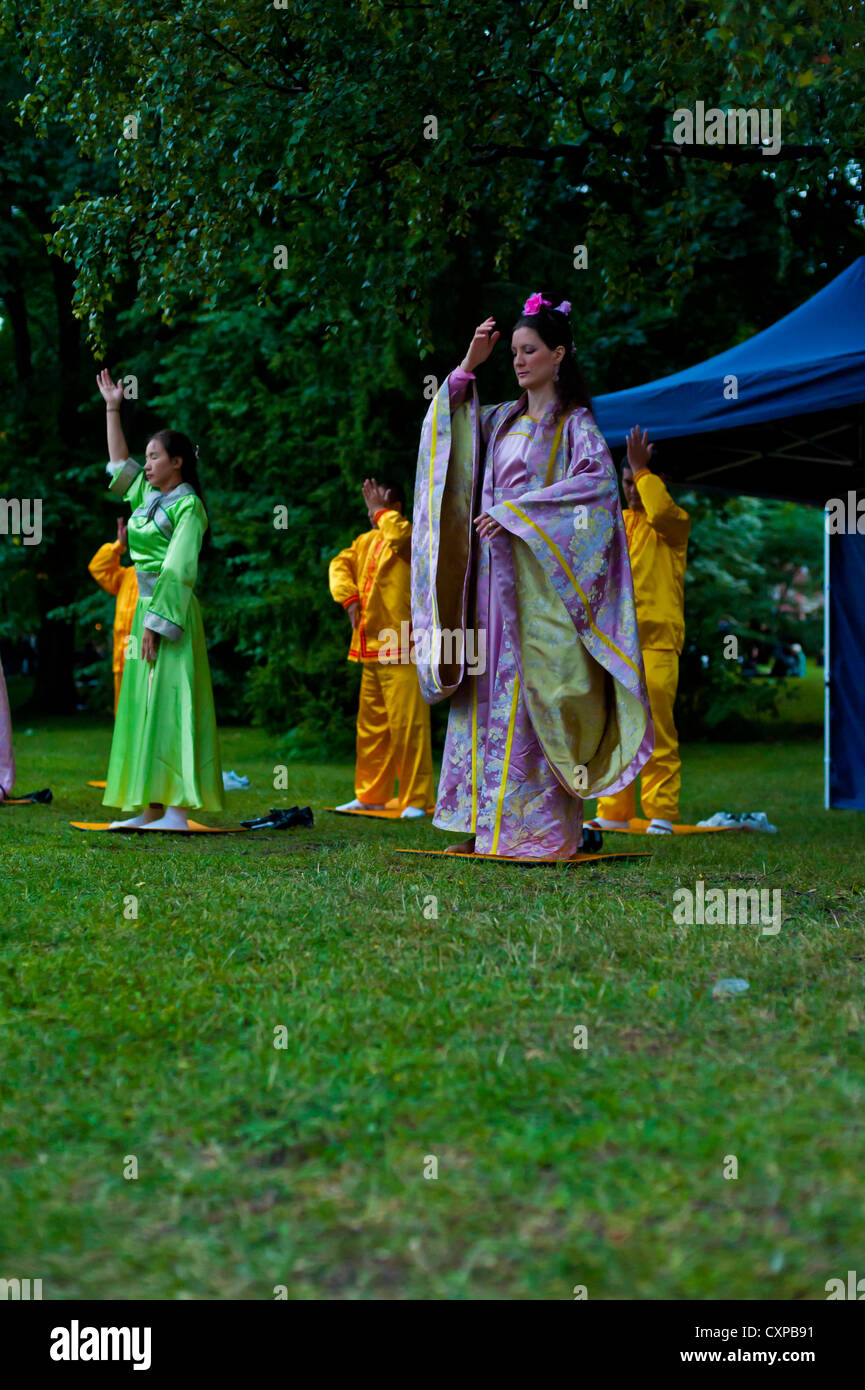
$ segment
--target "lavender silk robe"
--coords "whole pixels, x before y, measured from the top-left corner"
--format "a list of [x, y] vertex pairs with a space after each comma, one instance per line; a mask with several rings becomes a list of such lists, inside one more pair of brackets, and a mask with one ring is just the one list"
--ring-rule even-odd
[[[434, 825], [476, 835], [476, 852], [524, 858], [571, 858], [581, 847], [583, 798], [617, 790], [631, 783], [652, 753], [654, 739], [637, 627], [627, 546], [613, 461], [589, 410], [581, 408], [556, 422], [552, 406], [537, 423], [524, 415], [527, 399], [481, 409], [473, 380], [459, 369], [448, 378], [432, 403], [423, 426], [417, 468], [412, 555], [412, 617], [420, 688], [429, 704], [450, 697], [451, 704]], [[485, 510], [505, 529], [489, 542], [479, 542], [470, 522]]]
[[2, 664], [0, 664], [0, 801], [9, 798], [15, 779], [15, 761], [12, 740], [12, 728], [6, 687]]

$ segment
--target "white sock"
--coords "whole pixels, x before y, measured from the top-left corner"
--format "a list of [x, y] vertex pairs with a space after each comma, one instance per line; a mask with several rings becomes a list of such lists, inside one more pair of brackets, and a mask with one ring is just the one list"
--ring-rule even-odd
[[660, 834], [670, 834], [674, 833], [672, 823], [668, 820], [661, 818], [653, 818], [647, 828], [647, 833]]
[[587, 825], [595, 825], [602, 830], [623, 829], [627, 829], [629, 825], [629, 821], [613, 820], [605, 818], [596, 815]]
[[385, 809], [385, 803], [379, 803], [375, 804], [363, 803], [358, 798], [334, 808], [341, 811], [350, 810], [380, 810]]
[[403, 809], [400, 818], [406, 819], [411, 818], [426, 817], [426, 811], [422, 808], [408, 806]]
[[118, 828], [122, 827], [139, 828], [143, 827], [162, 816], [163, 812], [149, 807], [143, 810], [136, 816], [126, 820], [116, 821], [111, 822], [109, 828]]
[[180, 807], [168, 806], [161, 817], [146, 824], [144, 828], [155, 830], [168, 830], [177, 829], [184, 830], [188, 828], [188, 821], [185, 809]]

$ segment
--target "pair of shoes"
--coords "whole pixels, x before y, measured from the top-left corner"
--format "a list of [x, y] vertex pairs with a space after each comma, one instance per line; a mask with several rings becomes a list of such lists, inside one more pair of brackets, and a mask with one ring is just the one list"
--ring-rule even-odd
[[384, 803], [373, 804], [363, 803], [357, 799], [353, 800], [338, 806], [334, 809], [338, 811], [379, 810], [386, 809]]
[[769, 833], [777, 833], [777, 827], [769, 823], [765, 813], [731, 813], [723, 811], [717, 813], [708, 819], [697, 822], [698, 827], [707, 827], [718, 826], [729, 829], [739, 829], [751, 831], [761, 831]]
[[233, 770], [229, 772], [222, 771], [223, 784], [224, 790], [243, 789], [250, 787], [250, 780], [248, 776], [240, 776]]
[[313, 814], [310, 807], [299, 808], [295, 806], [291, 808], [271, 808], [268, 815], [242, 821], [241, 825], [245, 828], [256, 830], [268, 828], [285, 829], [299, 826], [304, 827], [313, 827]]
[[584, 825], [582, 835], [582, 841], [579, 849], [579, 853], [588, 854], [599, 853], [603, 847], [603, 839], [601, 831], [595, 827], [594, 823], [589, 823]]
[[662, 818], [652, 818], [646, 832], [648, 834], [658, 834], [671, 835], [674, 833], [672, 824], [669, 820]]

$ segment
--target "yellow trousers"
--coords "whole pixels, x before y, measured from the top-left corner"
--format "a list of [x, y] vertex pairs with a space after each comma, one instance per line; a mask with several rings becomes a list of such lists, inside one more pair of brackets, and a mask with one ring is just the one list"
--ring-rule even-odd
[[356, 798], [366, 804], [386, 803], [394, 797], [394, 781], [399, 780], [398, 803], [400, 811], [409, 806], [432, 810], [435, 804], [432, 763], [429, 707], [422, 697], [415, 667], [410, 664], [388, 664], [363, 662], [357, 727]]
[[[655, 750], [640, 774], [643, 818], [679, 821], [679, 798], [681, 782], [681, 763], [678, 747], [678, 737], [673, 718], [673, 710], [677, 691], [679, 660], [677, 652], [670, 649], [643, 649], [643, 655], [647, 685], [655, 731]], [[618, 793], [598, 800], [595, 814], [606, 819], [626, 821], [636, 817], [636, 781]]]

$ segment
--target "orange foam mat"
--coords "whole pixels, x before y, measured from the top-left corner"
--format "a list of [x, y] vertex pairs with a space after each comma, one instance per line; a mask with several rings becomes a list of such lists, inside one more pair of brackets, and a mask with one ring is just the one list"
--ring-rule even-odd
[[652, 851], [625, 851], [621, 852], [580, 855], [571, 859], [536, 858], [529, 859], [464, 852], [451, 852], [444, 850], [436, 850], [397, 848], [396, 853], [420, 855], [432, 855], [451, 858], [468, 858], [495, 862], [525, 865], [554, 864], [582, 864], [596, 861], [630, 859], [641, 857], [652, 857]]
[[205, 826], [193, 821], [189, 821], [187, 830], [171, 830], [149, 831], [144, 828], [132, 827], [118, 827], [112, 831], [110, 823], [69, 822], [71, 826], [79, 830], [128, 834], [181, 834], [204, 833], [242, 833], [244, 827], [213, 827]]
[[86, 785], [91, 787], [104, 789], [108, 786], [106, 781], [88, 781]]
[[[401, 819], [400, 809], [387, 807], [382, 810], [341, 810], [337, 808], [324, 807], [324, 809], [333, 813], [351, 816], [392, 819]], [[408, 818], [419, 822], [420, 817]], [[424, 816], [429, 816], [432, 812], [426, 812]]]
[[[674, 823], [673, 828], [673, 834], [683, 834], [725, 832], [733, 829], [733, 827], [713, 826], [697, 826], [678, 823]], [[627, 829], [603, 828], [602, 834], [614, 833], [629, 834], [646, 834], [650, 821], [642, 818], [634, 818], [629, 821]], [[662, 834], [656, 838], [663, 838]]]

